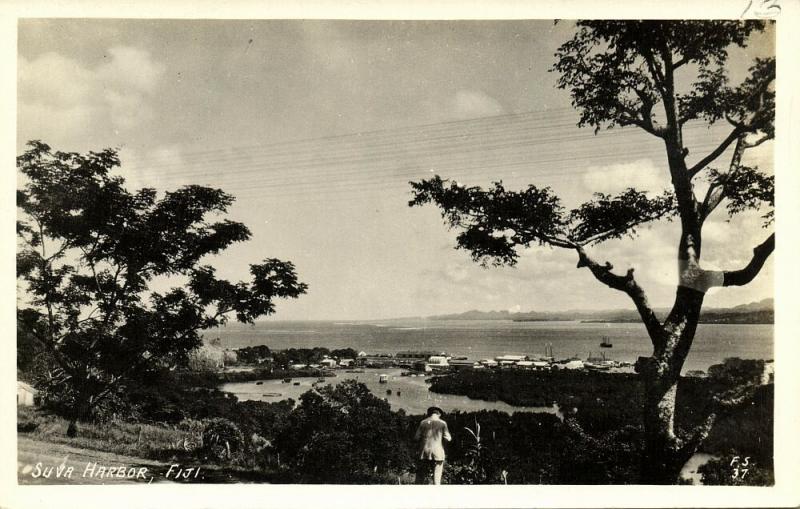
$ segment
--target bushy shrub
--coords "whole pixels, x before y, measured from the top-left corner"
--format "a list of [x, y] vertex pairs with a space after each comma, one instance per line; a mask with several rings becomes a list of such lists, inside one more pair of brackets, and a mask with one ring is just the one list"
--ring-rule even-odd
[[245, 443], [243, 435], [238, 426], [229, 420], [222, 418], [213, 418], [204, 421], [204, 428], [202, 434], [202, 446], [205, 453], [215, 460], [220, 461], [229, 461], [235, 458], [243, 451]]

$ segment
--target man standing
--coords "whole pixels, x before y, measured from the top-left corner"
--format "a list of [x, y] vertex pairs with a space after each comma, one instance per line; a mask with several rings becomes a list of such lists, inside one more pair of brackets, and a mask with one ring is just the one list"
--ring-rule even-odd
[[415, 478], [415, 484], [425, 484], [432, 471], [435, 486], [441, 484], [445, 454], [442, 440], [451, 441], [451, 436], [446, 422], [440, 418], [444, 413], [439, 407], [430, 407], [427, 411], [427, 417], [420, 422], [415, 434], [415, 439], [418, 443], [417, 470]]

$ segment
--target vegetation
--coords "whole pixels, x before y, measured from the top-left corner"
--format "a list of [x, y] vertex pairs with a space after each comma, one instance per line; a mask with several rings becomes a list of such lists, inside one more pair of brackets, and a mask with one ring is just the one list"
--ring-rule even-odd
[[[302, 395], [297, 405], [291, 400], [272, 403], [253, 401], [242, 402], [216, 389], [192, 385], [195, 380], [166, 370], [152, 384], [132, 386], [131, 404], [123, 407], [124, 412], [83, 426], [82, 437], [66, 437], [67, 421], [43, 409], [20, 408], [18, 431], [38, 439], [163, 461], [199, 462], [252, 473], [263, 481], [299, 483], [411, 483], [414, 475], [414, 432], [422, 417], [391, 410], [387, 402], [373, 395], [366, 386], [352, 380], [311, 390]], [[454, 439], [447, 446], [446, 482], [456, 484], [627, 484], [643, 482], [639, 468], [646, 447], [639, 402], [645, 396], [641, 381], [634, 375], [571, 371], [535, 373], [504, 370], [465, 372], [435, 378], [433, 388], [527, 405], [558, 403], [563, 414], [487, 411], [450, 413], [445, 416]], [[700, 469], [705, 483], [769, 485], [772, 478], [772, 384], [758, 386], [744, 404], [717, 420], [701, 450], [719, 457]], [[692, 426], [705, 414], [709, 393], [724, 394], [757, 377], [764, 362], [733, 359], [711, 370], [709, 379], [682, 378], [676, 415], [679, 426]], [[750, 472], [741, 480], [733, 479], [728, 464], [735, 455], [749, 458]]]
[[348, 379], [334, 386], [327, 385], [314, 391], [309, 391], [301, 396], [299, 407], [288, 416], [286, 428], [276, 437], [275, 446], [283, 459], [297, 474], [301, 482], [324, 483], [358, 483], [391, 482], [391, 474], [406, 471], [411, 465], [410, 448], [405, 447], [403, 413], [392, 412], [387, 402], [374, 396], [365, 385]]
[[[306, 291], [306, 285], [298, 281], [293, 264], [272, 258], [250, 266], [251, 281], [233, 283], [217, 278], [213, 268], [199, 261], [251, 236], [245, 225], [225, 219], [210, 223], [209, 217], [225, 214], [234, 198], [220, 190], [190, 184], [159, 198], [154, 188], [127, 191], [124, 179], [111, 173], [120, 163], [115, 149], [85, 154], [55, 151], [42, 142], [32, 141], [27, 151], [16, 159], [24, 181], [17, 194], [19, 250], [17, 256], [17, 275], [23, 282], [25, 298], [18, 307], [18, 328], [23, 346], [35, 340], [41, 354], [36, 386], [49, 404], [59, 406], [71, 420], [70, 434], [76, 433], [75, 421], [89, 418], [100, 406], [126, 400], [126, 384], [148, 377], [155, 369], [185, 364], [188, 353], [200, 345], [200, 331], [224, 323], [230, 314], [243, 323], [273, 313], [275, 298], [295, 298]], [[152, 281], [161, 277], [182, 277], [185, 284], [162, 293], [148, 290]]]
[[[701, 262], [702, 232], [705, 221], [725, 201], [729, 217], [747, 210], [761, 210], [766, 227], [773, 221], [774, 178], [741, 162], [744, 152], [774, 138], [775, 58], [755, 59], [744, 81], [731, 86], [727, 74], [728, 53], [746, 47], [751, 34], [765, 30], [764, 21], [578, 21], [575, 35], [558, 49], [553, 70], [559, 74], [558, 86], [569, 91], [580, 117], [577, 125], [595, 128], [634, 127], [662, 142], [672, 188], [655, 197], [630, 187], [617, 195], [595, 194], [594, 198], [567, 212], [551, 189], [532, 185], [521, 191], [507, 190], [500, 181], [488, 189], [464, 186], [437, 176], [411, 184], [414, 194], [409, 206], [437, 205], [447, 225], [459, 231], [456, 245], [484, 265], [514, 265], [520, 249], [539, 244], [572, 250], [577, 254], [578, 268], [586, 267], [599, 282], [630, 297], [650, 337], [654, 353], [636, 363], [644, 389], [642, 403], [646, 448], [642, 471], [646, 483], [675, 484], [682, 464], [695, 452], [728, 402], [720, 399], [695, 428], [679, 431], [675, 425], [678, 383], [683, 364], [691, 348], [706, 291], [715, 286], [744, 286], [755, 278], [774, 249], [774, 233], [753, 249], [753, 257], [741, 270], [709, 271]], [[590, 245], [635, 234], [638, 227], [662, 219], [677, 220], [681, 226], [677, 252], [679, 272], [674, 304], [666, 317], [659, 318], [650, 305], [644, 289], [636, 281], [633, 268], [620, 275], [609, 262], [596, 261], [587, 250]], [[731, 129], [720, 145], [707, 154], [690, 155], [684, 131], [687, 122], [728, 123]], [[695, 196], [695, 183], [703, 178], [710, 183], [704, 196]], [[719, 157], [732, 152], [730, 161], [719, 166]]]

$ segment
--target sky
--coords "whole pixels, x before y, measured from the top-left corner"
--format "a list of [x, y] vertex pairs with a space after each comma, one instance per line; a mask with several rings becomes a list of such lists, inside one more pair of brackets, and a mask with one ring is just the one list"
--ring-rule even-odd
[[[484, 269], [472, 262], [467, 252], [454, 250], [456, 232], [448, 231], [435, 207], [409, 208], [410, 182], [437, 174], [474, 186], [502, 180], [507, 188], [550, 185], [569, 207], [590, 198], [593, 192], [616, 192], [632, 186], [658, 193], [669, 185], [664, 152], [658, 140], [633, 128], [598, 132], [576, 126], [579, 114], [571, 107], [568, 92], [555, 88], [554, 52], [575, 30], [571, 22], [533, 21], [426, 22], [368, 21], [28, 20], [18, 22], [18, 153], [29, 139], [41, 139], [58, 150], [81, 151], [118, 147], [122, 162], [121, 172], [132, 188], [151, 186], [163, 192], [190, 183], [217, 186], [237, 197], [228, 217], [248, 224], [253, 238], [205, 261], [216, 267], [220, 276], [236, 280], [246, 278], [249, 265], [271, 256], [292, 261], [309, 289], [300, 299], [278, 302], [274, 319], [364, 320], [459, 312], [473, 309], [510, 311], [631, 308], [628, 297], [597, 282], [586, 269], [577, 269], [575, 252], [542, 246], [523, 250], [517, 267]], [[677, 279], [677, 224], [661, 223], [642, 229], [637, 239], [614, 240], [592, 248], [590, 253], [622, 270], [631, 266], [655, 307], [671, 306]], [[707, 268], [732, 269], [745, 265], [753, 247], [767, 236], [758, 213], [743, 214], [728, 222], [721, 207], [705, 226], [703, 262]], [[705, 305], [724, 308], [773, 296], [773, 270], [771, 259], [756, 280], [746, 287], [711, 290]], [[693, 161], [712, 149], [727, 133], [725, 126], [688, 125], [685, 136]], [[732, 54], [731, 77], [740, 80], [753, 57], [772, 53], [772, 32], [755, 37], [748, 50]], [[772, 142], [749, 152], [745, 160], [772, 172]]]

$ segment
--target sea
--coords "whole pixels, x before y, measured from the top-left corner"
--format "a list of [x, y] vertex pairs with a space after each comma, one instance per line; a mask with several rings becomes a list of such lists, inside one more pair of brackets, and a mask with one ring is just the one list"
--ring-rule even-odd
[[[607, 359], [632, 362], [651, 353], [650, 341], [642, 324], [633, 323], [533, 322], [404, 319], [366, 322], [306, 321], [265, 321], [251, 325], [233, 324], [207, 332], [206, 337], [219, 337], [223, 346], [229, 348], [266, 345], [273, 349], [324, 347], [331, 349], [349, 347], [369, 354], [394, 353], [407, 350], [429, 350], [477, 360], [504, 355], [543, 355], [550, 350], [556, 359], [605, 355]], [[394, 410], [403, 410], [410, 414], [422, 414], [428, 406], [438, 406], [446, 412], [486, 410], [544, 412], [560, 415], [558, 407], [513, 407], [503, 402], [474, 400], [464, 396], [431, 393], [423, 377], [403, 376], [400, 369], [367, 369], [362, 373], [349, 373], [339, 369], [335, 378], [324, 380], [323, 385], [353, 378], [365, 384], [376, 396], [386, 399]], [[773, 358], [773, 326], [769, 324], [700, 324], [691, 351], [683, 370], [705, 370], [729, 357], [767, 360]], [[221, 390], [235, 394], [239, 400], [277, 401], [290, 398], [295, 400], [319, 383], [316, 378], [296, 378], [285, 384], [281, 379], [222, 384]], [[604, 337], [613, 344], [611, 348], [599, 348]], [[380, 383], [380, 375], [387, 375], [387, 383]]]
[[[264, 321], [249, 325], [234, 323], [206, 332], [207, 337], [220, 337], [223, 347], [234, 348], [267, 344], [272, 349], [324, 347], [331, 349], [348, 347], [368, 353], [394, 353], [407, 350], [429, 350], [477, 360], [504, 355], [545, 355], [549, 348], [556, 359], [575, 357], [582, 358], [604, 355], [611, 360], [633, 362], [652, 353], [652, 346], [643, 325], [639, 323], [587, 323], [575, 321], [551, 321], [517, 322], [509, 320], [455, 320], [400, 319], [396, 320], [353, 322], [319, 321]], [[773, 324], [700, 324], [683, 371], [705, 370], [729, 357], [773, 360]], [[600, 343], [604, 337], [613, 344], [612, 348], [601, 348]]]

